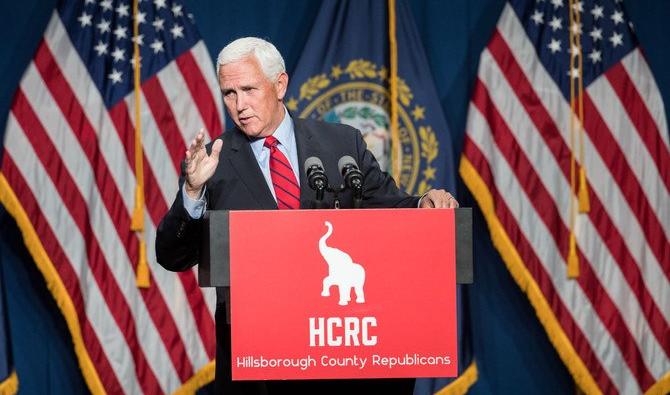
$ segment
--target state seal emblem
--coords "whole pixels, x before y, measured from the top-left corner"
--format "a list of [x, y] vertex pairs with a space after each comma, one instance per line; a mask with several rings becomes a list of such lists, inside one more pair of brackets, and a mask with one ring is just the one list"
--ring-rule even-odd
[[[288, 109], [300, 117], [347, 124], [360, 130], [369, 149], [375, 156], [383, 171], [391, 172], [391, 142], [389, 109], [390, 101], [388, 86], [389, 73], [387, 68], [364, 59], [354, 59], [344, 66], [338, 64], [332, 66], [330, 72], [315, 75], [301, 82], [298, 97], [290, 96], [286, 104]], [[403, 189], [410, 194], [421, 194], [431, 189], [436, 177], [437, 169], [433, 164], [439, 153], [439, 142], [433, 128], [426, 120], [426, 106], [416, 101], [410, 86], [400, 77], [398, 81], [399, 119], [399, 141], [402, 151], [399, 182]]]

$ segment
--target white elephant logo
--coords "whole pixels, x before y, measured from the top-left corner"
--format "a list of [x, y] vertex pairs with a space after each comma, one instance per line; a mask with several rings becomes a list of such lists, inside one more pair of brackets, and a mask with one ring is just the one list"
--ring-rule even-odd
[[351, 299], [351, 289], [354, 289], [356, 296], [356, 303], [365, 303], [363, 286], [365, 281], [365, 270], [360, 264], [354, 263], [349, 254], [336, 248], [331, 247], [326, 244], [326, 240], [330, 237], [333, 231], [333, 227], [330, 222], [324, 221], [328, 229], [319, 241], [319, 250], [329, 267], [328, 276], [323, 279], [323, 289], [321, 295], [325, 297], [330, 296], [330, 286], [337, 285], [339, 289], [339, 305], [346, 306]]

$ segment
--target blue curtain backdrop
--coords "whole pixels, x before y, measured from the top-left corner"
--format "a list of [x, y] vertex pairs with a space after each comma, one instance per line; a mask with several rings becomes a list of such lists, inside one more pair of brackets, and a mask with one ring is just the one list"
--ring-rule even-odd
[[[479, 380], [471, 390], [471, 394], [531, 393], [575, 393], [572, 380], [549, 342], [526, 298], [513, 281], [491, 244], [483, 218], [475, 209], [475, 284], [469, 286], [464, 296], [470, 308], [474, 353], [479, 367]], [[5, 289], [14, 363], [18, 373], [22, 394], [72, 394], [87, 393], [64, 321], [24, 247], [14, 221], [0, 207], [0, 261]], [[468, 103], [480, 53], [488, 41], [504, 2], [500, 0], [414, 0], [411, 6], [428, 58], [438, 94], [452, 137], [455, 158], [460, 156]], [[248, 35], [264, 37], [275, 43], [285, 57], [289, 73], [295, 68], [320, 4], [314, 0], [259, 1], [185, 0], [187, 7], [193, 15], [213, 58], [224, 44], [235, 38]], [[3, 39], [0, 48], [0, 136], [4, 134], [4, 127], [13, 93], [38, 44], [55, 2], [51, 0], [4, 1], [0, 2], [0, 35]], [[666, 103], [670, 103], [670, 58], [666, 41], [670, 34], [670, 1], [624, 0], [624, 5], [632, 20]], [[473, 201], [459, 180], [457, 193], [463, 206], [473, 206]]]

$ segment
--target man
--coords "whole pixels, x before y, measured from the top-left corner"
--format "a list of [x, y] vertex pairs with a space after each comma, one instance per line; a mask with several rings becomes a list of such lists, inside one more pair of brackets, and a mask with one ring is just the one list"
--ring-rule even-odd
[[[198, 263], [201, 232], [200, 219], [206, 210], [293, 209], [309, 207], [315, 196], [300, 169], [306, 158], [316, 156], [322, 160], [329, 180], [339, 183], [342, 177], [337, 170], [337, 162], [344, 154], [355, 158], [364, 176], [363, 207], [424, 207], [453, 208], [459, 205], [452, 195], [442, 190], [431, 190], [420, 198], [408, 195], [398, 189], [392, 178], [381, 170], [373, 156], [367, 149], [359, 131], [347, 126], [292, 118], [282, 103], [289, 82], [283, 59], [272, 43], [256, 38], [243, 38], [232, 42], [221, 51], [217, 60], [217, 72], [226, 108], [236, 127], [227, 131], [207, 147], [203, 143], [205, 133], [201, 131], [187, 149], [178, 193], [174, 203], [158, 227], [156, 242], [157, 261], [168, 270], [185, 270]], [[285, 393], [297, 391], [333, 391], [337, 388], [347, 391], [346, 387], [359, 389], [366, 385], [374, 388], [382, 382], [330, 383], [326, 386], [318, 381], [300, 383], [282, 382], [257, 383], [251, 382], [230, 382], [230, 327], [226, 322], [225, 306], [222, 291], [217, 289], [217, 364], [215, 384], [216, 393]], [[350, 192], [346, 191], [339, 197], [343, 207], [350, 207], [352, 200]], [[273, 236], [256, 229], [259, 243]], [[404, 391], [411, 390], [411, 382], [404, 381]], [[390, 389], [399, 389], [399, 381], [391, 384]]]

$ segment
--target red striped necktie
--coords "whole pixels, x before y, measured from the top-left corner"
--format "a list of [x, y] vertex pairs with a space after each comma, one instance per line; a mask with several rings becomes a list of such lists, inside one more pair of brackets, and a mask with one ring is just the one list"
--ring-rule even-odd
[[276, 146], [280, 143], [274, 136], [270, 136], [265, 139], [264, 146], [270, 148], [270, 170], [273, 186], [279, 209], [298, 209], [300, 205], [300, 189], [296, 180], [295, 175], [288, 159]]

